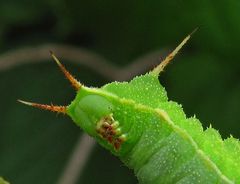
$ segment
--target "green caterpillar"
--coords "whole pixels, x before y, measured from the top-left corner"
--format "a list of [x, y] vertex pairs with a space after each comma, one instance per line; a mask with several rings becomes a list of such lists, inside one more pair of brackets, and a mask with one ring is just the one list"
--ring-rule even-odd
[[151, 71], [144, 75], [138, 76], [129, 82], [115, 82], [107, 84], [100, 88], [90, 88], [83, 85], [72, 76], [53, 54], [51, 55], [65, 75], [70, 81], [77, 91], [76, 98], [67, 106], [59, 106], [39, 104], [18, 100], [25, 104], [43, 109], [66, 114], [70, 116], [75, 123], [91, 136], [95, 138], [97, 142], [121, 159], [129, 168], [133, 169], [140, 183], [145, 184], [171, 184], [176, 183], [180, 184], [195, 183], [211, 184], [216, 183], [240, 183], [240, 144], [238, 140], [232, 137], [228, 138], [223, 141], [218, 131], [210, 127], [204, 131], [199, 120], [194, 117], [187, 118], [180, 105], [175, 102], [168, 100], [167, 94], [163, 86], [159, 83], [158, 76], [186, 42], [190, 39], [191, 33], [183, 40], [175, 50], [166, 57], [164, 61]]

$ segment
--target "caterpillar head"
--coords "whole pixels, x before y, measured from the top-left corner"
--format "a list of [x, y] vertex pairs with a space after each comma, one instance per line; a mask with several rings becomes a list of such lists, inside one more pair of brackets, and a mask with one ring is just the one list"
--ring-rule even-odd
[[97, 123], [101, 118], [106, 116], [110, 114], [114, 106], [103, 96], [100, 94], [98, 89], [94, 88], [89, 88], [83, 85], [73, 77], [55, 56], [52, 52], [50, 52], [53, 58], [66, 77], [70, 82], [73, 87], [77, 90], [77, 94], [75, 98], [70, 105], [66, 106], [49, 105], [36, 103], [28, 102], [21, 100], [17, 100], [24, 104], [32, 106], [38, 108], [50, 111], [69, 115], [81, 128], [89, 134], [93, 136], [96, 134], [96, 129]]
[[[119, 123], [114, 120], [112, 112], [114, 111], [114, 106], [106, 96], [100, 89], [96, 88], [89, 88], [83, 85], [71, 75], [55, 56], [52, 52], [50, 52], [53, 58], [66, 77], [70, 82], [73, 87], [77, 90], [77, 94], [75, 98], [70, 105], [66, 106], [47, 105], [43, 104], [33, 103], [19, 100], [19, 102], [35, 107], [42, 109], [65, 114], [69, 115], [74, 121], [78, 125], [86, 132], [90, 135], [94, 137], [99, 138], [100, 142], [104, 140], [111, 144], [115, 149], [115, 150], [119, 149], [119, 145], [125, 140], [124, 135], [119, 137], [119, 132], [117, 128]], [[158, 76], [160, 72], [162, 72], [165, 67], [173, 58], [187, 41], [190, 38], [191, 34], [196, 31], [196, 28], [192, 33], [186, 37], [165, 59], [155, 68], [150, 72], [154, 75]]]

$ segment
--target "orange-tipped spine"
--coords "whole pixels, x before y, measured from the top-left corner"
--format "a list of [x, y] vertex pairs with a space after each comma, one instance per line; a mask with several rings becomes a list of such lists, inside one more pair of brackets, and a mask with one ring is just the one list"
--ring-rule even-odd
[[18, 100], [18, 102], [22, 103], [29, 106], [35, 107], [41, 109], [50, 111], [55, 112], [66, 114], [67, 107], [65, 106], [57, 106], [52, 104], [50, 105], [35, 103], [25, 101], [21, 100]]
[[187, 42], [190, 38], [198, 29], [198, 27], [196, 28], [186, 37], [185, 37], [181, 43], [168, 55], [167, 56], [156, 68], [153, 68], [155, 69], [151, 72], [157, 75], [159, 75], [159, 73], [161, 73], [164, 69], [172, 60], [175, 56]]
[[52, 57], [59, 67], [64, 74], [66, 78], [70, 81], [71, 85], [77, 90], [79, 90], [80, 89], [82, 85], [78, 80], [73, 77], [73, 76], [65, 67], [58, 59], [51, 50], [50, 53]]

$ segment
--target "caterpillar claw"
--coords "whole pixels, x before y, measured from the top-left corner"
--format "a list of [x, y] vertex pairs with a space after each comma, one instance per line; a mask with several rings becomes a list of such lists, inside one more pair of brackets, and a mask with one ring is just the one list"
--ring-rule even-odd
[[66, 106], [57, 106], [52, 104], [50, 105], [35, 103], [25, 101], [21, 100], [16, 100], [19, 102], [26, 105], [34, 107], [41, 109], [50, 111], [55, 112], [66, 114], [67, 108]]
[[49, 51], [52, 57], [59, 67], [64, 74], [66, 78], [70, 81], [71, 85], [78, 91], [81, 87], [82, 85], [78, 80], [74, 78], [72, 74], [65, 68], [63, 64], [61, 64], [61, 63], [58, 59], [54, 54], [52, 51]]

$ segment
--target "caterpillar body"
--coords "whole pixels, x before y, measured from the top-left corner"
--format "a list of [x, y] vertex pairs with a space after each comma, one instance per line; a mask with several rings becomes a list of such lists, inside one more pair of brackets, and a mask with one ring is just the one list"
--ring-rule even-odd
[[172, 59], [191, 36], [191, 34], [186, 37], [174, 51], [167, 56], [163, 62], [151, 71], [144, 75], [138, 76], [129, 82], [115, 82], [107, 84], [100, 88], [90, 88], [83, 85], [74, 78], [52, 53], [52, 56], [71, 83], [77, 90], [76, 98], [67, 106], [57, 106], [34, 103], [18, 100], [25, 104], [47, 110], [64, 113], [70, 116], [75, 123], [91, 136], [95, 138], [100, 144], [122, 160], [129, 168], [133, 169], [140, 183], [145, 184], [173, 184], [202, 183], [206, 184], [219, 183], [240, 183], [240, 144], [238, 140], [232, 137], [222, 140], [220, 133], [211, 127], [204, 131], [199, 120], [194, 117], [187, 118], [182, 108], [178, 103], [168, 100], [167, 94], [163, 86], [159, 83], [158, 76], [164, 68]]

